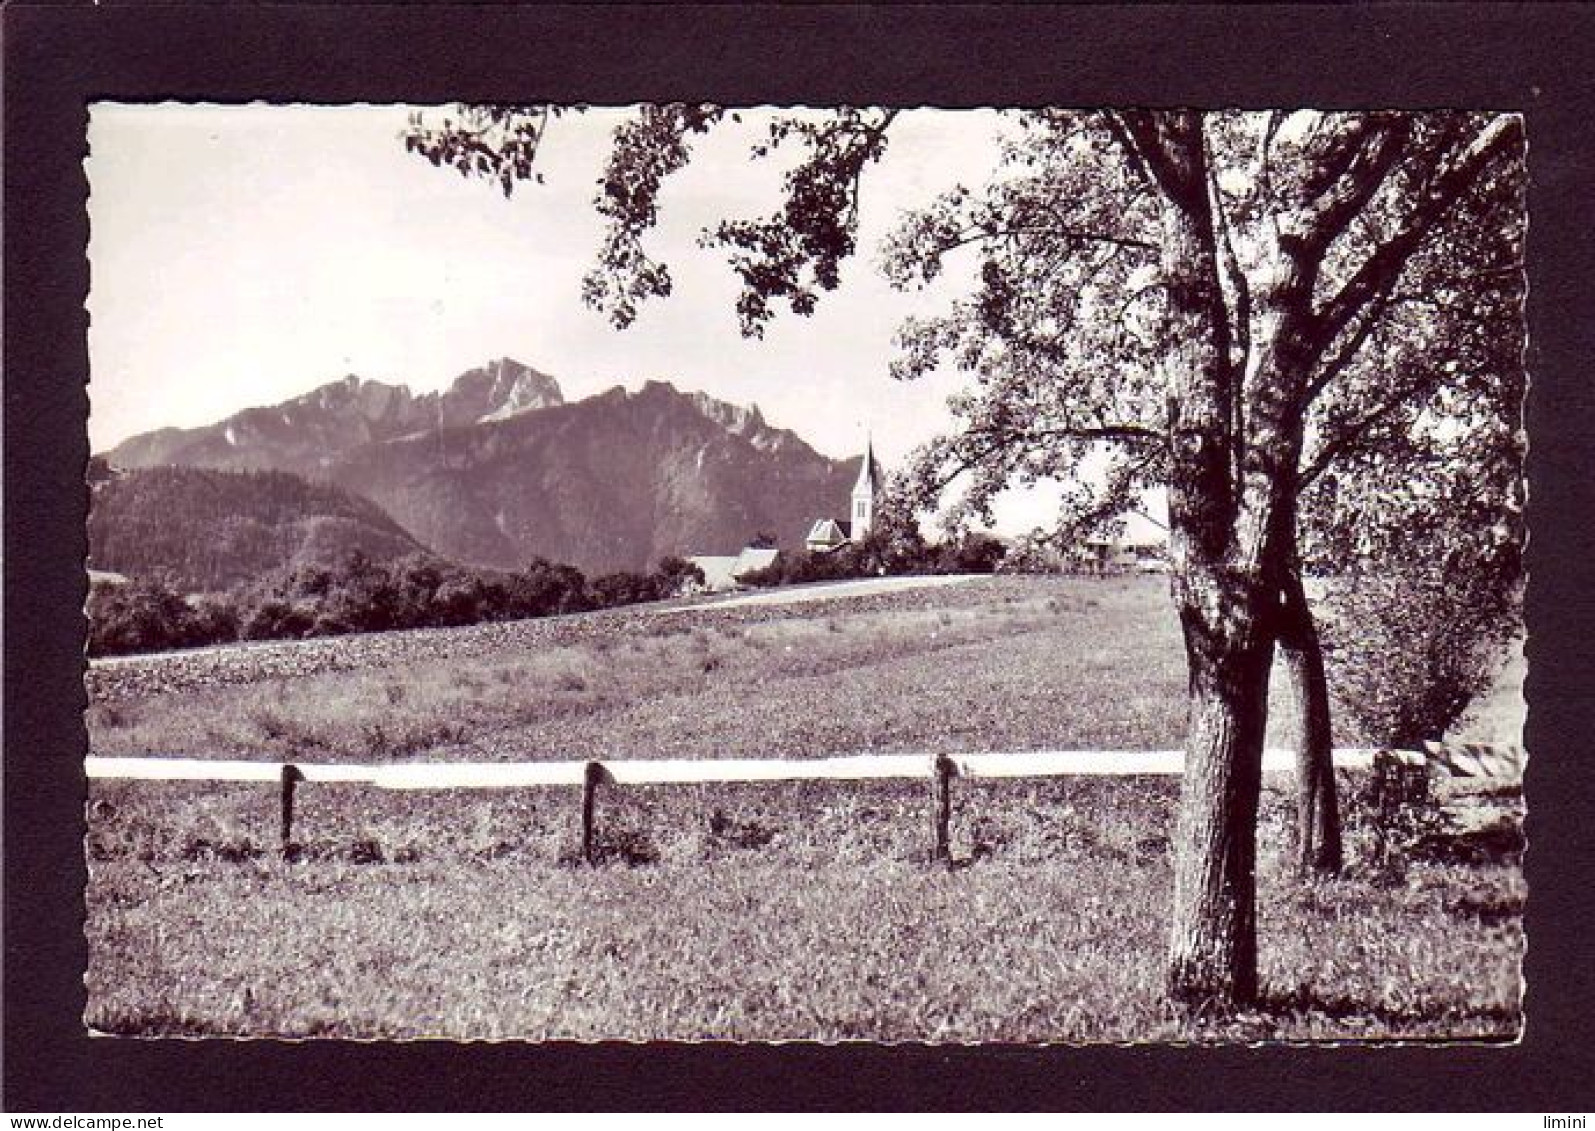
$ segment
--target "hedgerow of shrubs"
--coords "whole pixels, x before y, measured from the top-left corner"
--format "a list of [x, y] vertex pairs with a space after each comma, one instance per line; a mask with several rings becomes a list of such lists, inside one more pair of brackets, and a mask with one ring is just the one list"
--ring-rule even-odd
[[106, 655], [197, 646], [240, 637], [240, 622], [237, 607], [225, 600], [190, 601], [158, 582], [138, 582], [122, 586], [95, 588], [87, 609], [90, 620], [89, 655]]
[[974, 532], [938, 545], [927, 544], [917, 531], [877, 530], [862, 540], [827, 552], [780, 553], [769, 567], [739, 575], [740, 582], [761, 587], [884, 576], [980, 573], [994, 573], [1002, 562], [1006, 551], [1005, 543], [989, 535]]
[[665, 558], [653, 573], [617, 572], [590, 580], [576, 567], [537, 559], [518, 572], [475, 570], [421, 555], [381, 564], [356, 551], [336, 567], [303, 566], [224, 594], [188, 598], [160, 580], [140, 580], [125, 585], [93, 587], [86, 609], [89, 620], [88, 655], [99, 656], [168, 650], [247, 640], [278, 640], [413, 628], [458, 626], [585, 611], [667, 598], [704, 579], [696, 566], [677, 558]]

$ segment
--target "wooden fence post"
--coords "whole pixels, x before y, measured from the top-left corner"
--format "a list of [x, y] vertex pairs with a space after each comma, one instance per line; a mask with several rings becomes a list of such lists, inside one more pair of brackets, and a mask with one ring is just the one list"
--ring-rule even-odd
[[932, 862], [950, 860], [949, 836], [951, 812], [950, 782], [956, 771], [956, 764], [944, 753], [939, 753], [933, 761], [933, 790], [932, 823], [933, 839]]
[[598, 785], [602, 783], [606, 776], [602, 763], [596, 760], [586, 762], [583, 782], [581, 839], [582, 843], [582, 859], [589, 864], [595, 863], [595, 814], [596, 792]]
[[296, 785], [305, 778], [302, 772], [295, 764], [288, 763], [283, 766], [281, 776], [281, 853], [283, 860], [288, 860], [291, 855], [291, 842]]

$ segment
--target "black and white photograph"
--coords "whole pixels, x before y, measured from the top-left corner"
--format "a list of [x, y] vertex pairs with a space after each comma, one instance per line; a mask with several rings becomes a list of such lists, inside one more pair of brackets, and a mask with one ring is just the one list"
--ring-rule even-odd
[[1525, 591], [1530, 130], [1523, 114], [1470, 105], [1431, 109], [816, 105], [245, 103], [100, 100], [86, 106], [88, 386], [84, 1030], [100, 1037], [1001, 1044], [1519, 1042], [1525, 1014]]

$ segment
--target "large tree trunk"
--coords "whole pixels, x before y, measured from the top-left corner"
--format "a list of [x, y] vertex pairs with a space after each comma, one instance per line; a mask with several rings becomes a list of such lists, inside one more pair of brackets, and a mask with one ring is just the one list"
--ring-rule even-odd
[[1296, 753], [1297, 799], [1297, 863], [1303, 875], [1337, 875], [1343, 864], [1342, 835], [1332, 755], [1331, 716], [1321, 642], [1307, 601], [1299, 571], [1293, 569], [1282, 587], [1279, 640], [1280, 652], [1292, 684], [1299, 721], [1299, 735]]
[[[1429, 186], [1422, 203], [1321, 308], [1315, 303], [1321, 263], [1336, 238], [1376, 194], [1403, 151], [1408, 131], [1370, 119], [1353, 119], [1312, 139], [1307, 175], [1277, 198], [1259, 263], [1231, 273], [1234, 310], [1226, 306], [1218, 246], [1230, 233], [1216, 177], [1210, 179], [1202, 116], [1188, 111], [1131, 111], [1109, 116], [1111, 127], [1160, 197], [1159, 281], [1165, 304], [1158, 368], [1168, 395], [1168, 483], [1173, 587], [1183, 626], [1190, 674], [1190, 716], [1175, 865], [1175, 892], [1168, 973], [1170, 995], [1189, 1001], [1244, 1002], [1256, 996], [1255, 838], [1268, 674], [1278, 633], [1282, 585], [1294, 571], [1294, 516], [1307, 412], [1326, 349], [1395, 278], [1429, 225], [1472, 179], [1495, 143], [1482, 135]], [[1295, 622], [1291, 651], [1301, 655], [1306, 703], [1319, 702], [1321, 660], [1309, 619]], [[1313, 761], [1314, 854], [1328, 844], [1318, 828], [1332, 813], [1322, 802], [1334, 778]]]
[[1243, 1003], [1255, 999], [1258, 990], [1255, 906], [1255, 838], [1272, 639], [1263, 602], [1254, 594], [1226, 586], [1218, 624], [1213, 621], [1213, 602], [1190, 590], [1179, 596], [1190, 676], [1190, 715], [1178, 829], [1168, 986], [1171, 996], [1186, 1003]]
[[1224, 303], [1200, 114], [1171, 112], [1123, 117], [1130, 143], [1163, 191], [1161, 270], [1165, 305], [1161, 337], [1167, 346], [1158, 361], [1169, 396], [1169, 498], [1172, 586], [1183, 629], [1189, 672], [1188, 738], [1175, 855], [1175, 885], [1167, 979], [1170, 996], [1186, 1002], [1245, 1002], [1256, 996], [1255, 837], [1275, 585], [1262, 576], [1260, 555], [1244, 552], [1236, 539], [1241, 486], [1238, 401], [1240, 377], [1231, 357], [1230, 319]]
[[1325, 232], [1302, 214], [1290, 214], [1273, 241], [1262, 245], [1257, 286], [1253, 294], [1252, 353], [1245, 393], [1252, 442], [1243, 472], [1245, 502], [1238, 525], [1243, 552], [1279, 579], [1274, 609], [1276, 638], [1293, 684], [1301, 723], [1297, 759], [1298, 781], [1298, 853], [1302, 869], [1318, 872], [1338, 872], [1341, 852], [1332, 758], [1329, 703], [1321, 647], [1303, 587], [1295, 533], [1300, 459], [1308, 379], [1322, 346], [1312, 311], [1312, 298]]

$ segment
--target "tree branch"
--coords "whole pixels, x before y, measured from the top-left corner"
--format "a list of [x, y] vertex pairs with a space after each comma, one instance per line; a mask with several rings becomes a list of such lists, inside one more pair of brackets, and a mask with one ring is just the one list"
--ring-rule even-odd
[[1345, 368], [1360, 350], [1389, 304], [1388, 289], [1382, 294], [1374, 297], [1362, 312], [1354, 332], [1340, 337], [1341, 346], [1332, 358], [1323, 363], [1308, 383], [1303, 403], [1304, 407], [1310, 406]]
[[1113, 111], [1103, 111], [1102, 116], [1110, 133], [1123, 152], [1132, 171], [1144, 182], [1156, 182], [1133, 134], [1128, 127], [1121, 113]]
[[1048, 225], [978, 225], [963, 229], [956, 237], [933, 247], [930, 253], [938, 256], [989, 240], [1029, 235], [1052, 236], [1084, 243], [1102, 243], [1125, 249], [1158, 251], [1158, 244], [1146, 240]]
[[1321, 254], [1378, 192], [1404, 150], [1411, 133], [1410, 120], [1404, 115], [1391, 122], [1377, 122], [1368, 117], [1358, 117], [1358, 129], [1347, 131], [1326, 159], [1318, 177], [1309, 182], [1308, 192], [1315, 202], [1306, 210], [1306, 225], [1303, 237], [1314, 254]]
[[1492, 119], [1461, 152], [1431, 179], [1420, 194], [1420, 199], [1396, 232], [1375, 249], [1316, 315], [1322, 341], [1332, 341], [1382, 290], [1392, 285], [1431, 228], [1453, 207], [1462, 194], [1473, 186], [1487, 164], [1505, 151], [1518, 134], [1518, 118], [1504, 115]]
[[1243, 372], [1250, 349], [1250, 288], [1238, 260], [1231, 234], [1231, 226], [1224, 208], [1212, 162], [1207, 165], [1208, 190], [1223, 272], [1221, 277], [1228, 282], [1233, 293], [1232, 330], [1231, 341], [1239, 356], [1232, 359], [1232, 365], [1236, 372]]
[[1122, 442], [1136, 446], [1148, 444], [1159, 446], [1167, 445], [1167, 437], [1161, 432], [1141, 425], [1115, 423], [1096, 426], [1029, 429], [1024, 434], [1037, 439], [1049, 439]]
[[1163, 119], [1153, 111], [1133, 111], [1113, 112], [1110, 119], [1117, 127], [1116, 134], [1129, 153], [1141, 163], [1152, 179], [1169, 199], [1178, 202], [1188, 201], [1192, 189], [1187, 172], [1169, 154], [1163, 134]]
[[1298, 487], [1303, 490], [1320, 476], [1335, 460], [1353, 450], [1369, 431], [1392, 413], [1410, 403], [1413, 389], [1402, 389], [1399, 395], [1389, 398], [1351, 424], [1336, 430], [1335, 434], [1320, 445], [1318, 455], [1298, 474]]

